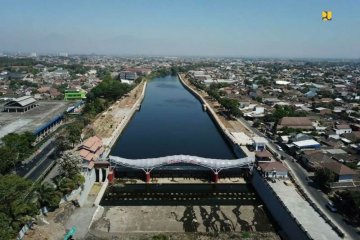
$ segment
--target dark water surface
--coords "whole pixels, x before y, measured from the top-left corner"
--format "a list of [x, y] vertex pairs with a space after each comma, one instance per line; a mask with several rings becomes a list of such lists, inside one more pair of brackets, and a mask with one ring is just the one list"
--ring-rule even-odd
[[135, 159], [138, 158], [147, 158], [181, 154], [191, 155], [212, 158], [231, 159], [235, 158], [233, 151], [227, 143], [208, 114], [202, 110], [202, 105], [195, 97], [184, 88], [176, 76], [167, 76], [149, 81], [146, 90], [145, 97], [140, 110], [132, 119], [115, 144], [111, 152], [112, 155]]

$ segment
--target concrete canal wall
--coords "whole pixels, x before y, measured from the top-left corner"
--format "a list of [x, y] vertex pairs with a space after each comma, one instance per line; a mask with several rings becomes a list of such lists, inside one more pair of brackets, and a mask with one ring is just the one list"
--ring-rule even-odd
[[292, 239], [305, 240], [312, 239], [310, 236], [297, 220], [291, 213], [289, 209], [285, 205], [267, 182], [259, 173], [256, 169], [253, 172], [251, 181], [254, 188], [266, 206], [268, 210], [281, 228], [282, 235], [288, 239]]
[[235, 139], [228, 130], [223, 124], [216, 114], [215, 112], [209, 104], [204, 100], [202, 96], [190, 87], [182, 78], [180, 74], [178, 74], [178, 77], [182, 85], [195, 97], [200, 101], [202, 105], [206, 107], [206, 110], [209, 115], [215, 124], [228, 142], [233, 148], [233, 150], [235, 154], [238, 158], [254, 155], [254, 154], [248, 151], [246, 147], [238, 145]]

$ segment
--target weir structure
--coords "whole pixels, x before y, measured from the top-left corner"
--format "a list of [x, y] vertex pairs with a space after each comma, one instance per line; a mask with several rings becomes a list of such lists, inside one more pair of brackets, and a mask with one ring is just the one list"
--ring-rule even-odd
[[218, 182], [219, 178], [219, 172], [224, 169], [237, 168], [246, 168], [251, 171], [254, 165], [255, 159], [254, 157], [246, 157], [238, 159], [216, 159], [199, 157], [195, 156], [185, 155], [171, 155], [173, 156], [160, 157], [156, 158], [134, 159], [128, 159], [116, 156], [109, 156], [109, 160], [112, 166], [120, 165], [131, 168], [140, 169], [144, 171], [146, 175], [146, 182], [149, 183], [150, 181], [150, 174], [152, 170], [162, 166], [170, 165], [179, 163], [183, 163], [196, 165], [204, 167], [212, 170], [214, 174], [214, 183]]

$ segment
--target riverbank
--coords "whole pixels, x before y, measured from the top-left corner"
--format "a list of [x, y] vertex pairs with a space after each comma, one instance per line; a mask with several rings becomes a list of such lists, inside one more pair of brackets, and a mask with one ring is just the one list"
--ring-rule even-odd
[[139, 109], [144, 98], [147, 84], [147, 80], [144, 80], [129, 93], [124, 97], [117, 101], [104, 112], [94, 121], [93, 126], [96, 135], [102, 139], [105, 150], [104, 157], [108, 156], [110, 152], [112, 147], [133, 116]]
[[[255, 157], [254, 153], [249, 151], [246, 146], [240, 146], [237, 141], [231, 133], [234, 132], [242, 132], [248, 136], [252, 136], [248, 129], [241, 125], [237, 124], [237, 121], [227, 120], [224, 116], [220, 114], [219, 109], [220, 111], [220, 105], [215, 101], [211, 101], [210, 97], [205, 92], [201, 92], [194, 89], [190, 82], [188, 81], [184, 75], [178, 73], [178, 77], [183, 86], [191, 93], [202, 103], [204, 108], [209, 114], [212, 119], [225, 137], [227, 141], [231, 144], [234, 150], [235, 155], [239, 158], [246, 157]], [[217, 111], [213, 110], [216, 109]]]

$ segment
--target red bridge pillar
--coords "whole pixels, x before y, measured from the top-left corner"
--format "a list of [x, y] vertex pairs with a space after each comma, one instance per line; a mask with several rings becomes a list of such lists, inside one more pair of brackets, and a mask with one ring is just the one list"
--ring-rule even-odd
[[218, 183], [219, 179], [219, 175], [218, 172], [214, 172], [214, 174], [213, 179], [214, 183]]
[[151, 172], [146, 172], [146, 183], [150, 183], [151, 178], [150, 173]]
[[114, 181], [115, 175], [115, 174], [113, 169], [110, 169], [107, 178], [108, 176], [108, 180], [111, 185]]

